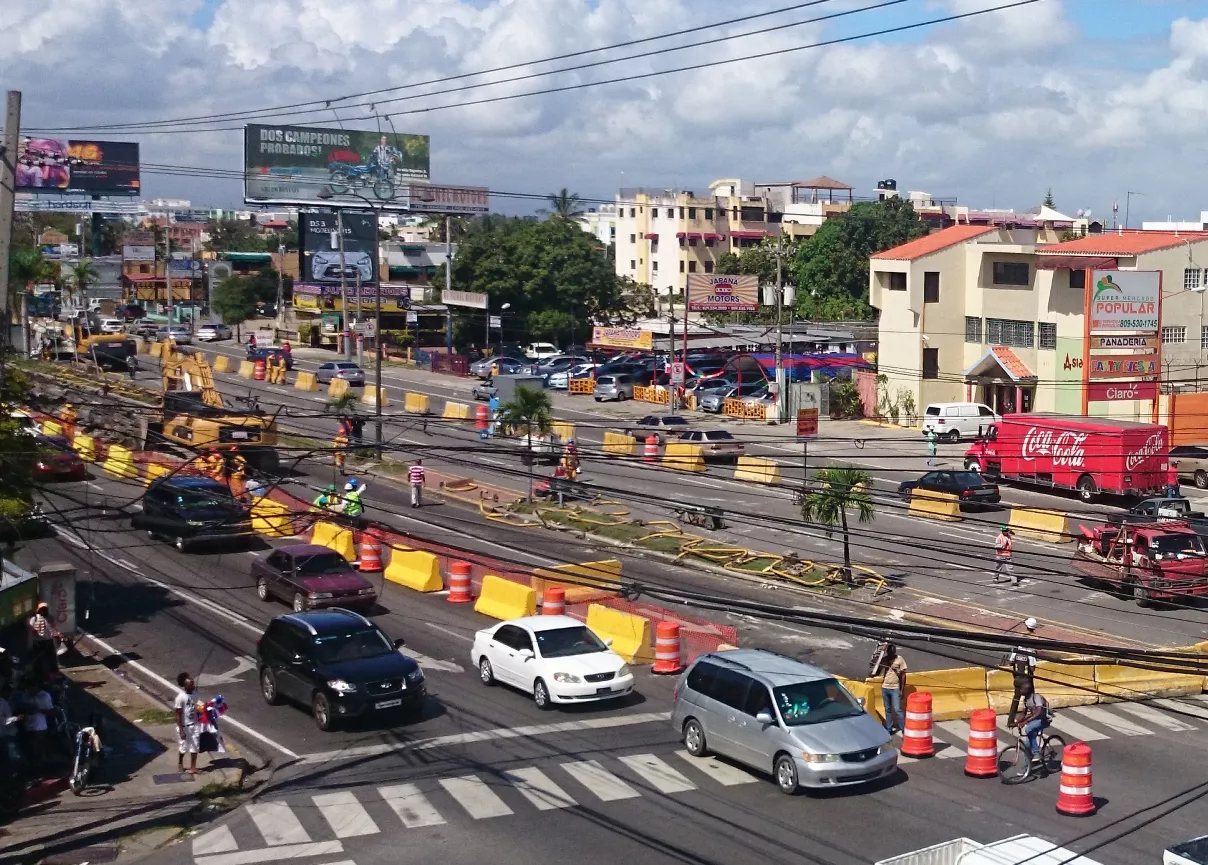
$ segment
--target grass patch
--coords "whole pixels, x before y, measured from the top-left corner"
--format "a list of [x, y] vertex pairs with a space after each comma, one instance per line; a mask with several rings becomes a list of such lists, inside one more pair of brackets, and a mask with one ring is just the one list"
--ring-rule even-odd
[[221, 781], [211, 781], [202, 786], [197, 793], [197, 797], [203, 801], [209, 802], [231, 798], [238, 796], [241, 792], [240, 788], [236, 785]]
[[173, 709], [155, 708], [146, 708], [138, 711], [134, 718], [136, 723], [148, 725], [167, 725], [175, 723], [175, 713]]
[[662, 536], [638, 541], [638, 546], [652, 551], [676, 554], [678, 555], [682, 550], [683, 542], [682, 538], [667, 536]]

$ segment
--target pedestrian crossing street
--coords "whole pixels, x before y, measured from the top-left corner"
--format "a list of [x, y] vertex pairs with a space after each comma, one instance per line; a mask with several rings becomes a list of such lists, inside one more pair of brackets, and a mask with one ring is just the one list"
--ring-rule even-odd
[[[331, 858], [344, 855], [347, 840], [404, 830], [414, 830], [563, 809], [703, 791], [707, 793], [758, 783], [773, 791], [769, 778], [715, 757], [695, 758], [682, 749], [666, 753], [645, 753], [565, 761], [399, 783], [328, 792], [282, 801], [265, 801], [247, 805], [235, 818], [192, 840], [195, 865], [254, 865], [302, 857], [326, 857], [322, 865], [351, 865]], [[1052, 728], [1068, 740], [1092, 743], [1113, 738], [1161, 735], [1186, 736], [1208, 731], [1208, 695], [1181, 698], [1058, 709]], [[968, 721], [936, 722], [933, 732], [938, 760], [964, 757], [968, 734]], [[1014, 741], [1000, 716], [999, 744]], [[902, 756], [901, 764], [923, 762]]]

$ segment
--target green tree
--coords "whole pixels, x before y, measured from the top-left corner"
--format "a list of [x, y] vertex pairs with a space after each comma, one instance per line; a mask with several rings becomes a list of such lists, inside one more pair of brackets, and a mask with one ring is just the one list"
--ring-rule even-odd
[[1045, 196], [1042, 203], [1044, 207], [1054, 208], [1056, 207], [1051, 187], [1046, 192]]
[[98, 277], [95, 268], [91, 260], [82, 258], [69, 269], [69, 280], [73, 288], [73, 293], [81, 297], [85, 295], [88, 287]]
[[212, 307], [225, 324], [236, 327], [237, 339], [241, 340], [240, 324], [256, 315], [256, 296], [252, 279], [244, 276], [232, 273], [219, 282], [214, 289], [212, 299]]
[[46, 259], [38, 248], [33, 246], [12, 247], [10, 253], [8, 294], [9, 308], [14, 314], [21, 309], [21, 297], [30, 285], [41, 283], [60, 283], [61, 279], [58, 265]]
[[5, 407], [0, 413], [0, 537], [9, 542], [27, 537], [30, 526], [27, 521], [33, 501], [34, 478], [33, 469], [37, 452], [37, 444], [34, 438], [22, 432], [25, 420], [12, 412], [8, 408], [28, 404], [30, 397], [30, 385], [21, 370], [9, 366], [0, 384], [0, 406]]
[[[248, 220], [241, 220], [233, 218], [224, 218], [211, 221], [206, 229], [211, 239], [205, 243], [207, 250], [221, 252], [266, 252], [266, 237], [259, 234], [254, 223]], [[273, 247], [274, 252], [277, 245], [274, 240]]]
[[533, 502], [533, 434], [544, 435], [549, 433], [553, 420], [551, 396], [545, 390], [532, 388], [521, 385], [516, 388], [513, 398], [500, 406], [498, 419], [501, 424], [525, 430], [526, 461], [529, 469], [529, 501]]
[[575, 219], [583, 215], [585, 211], [582, 199], [577, 193], [571, 193], [564, 187], [557, 192], [547, 195], [546, 198], [550, 205], [550, 209], [541, 211], [552, 219], [556, 219], [566, 221]]
[[868, 491], [871, 481], [869, 474], [861, 469], [848, 467], [820, 469], [814, 478], [818, 485], [810, 490], [805, 496], [801, 507], [803, 520], [826, 526], [828, 537], [836, 523], [841, 527], [843, 542], [844, 574], [846, 580], [851, 578], [850, 536], [847, 515], [849, 510], [854, 511], [860, 523], [869, 523], [875, 518], [875, 509]]
[[718, 258], [716, 266], [716, 272], [725, 275], [738, 275], [742, 273], [742, 263], [739, 255], [732, 252], [726, 252]]
[[[446, 243], [450, 242], [446, 235], [446, 216], [434, 215], [427, 218], [421, 223], [421, 227], [429, 228], [429, 237], [431, 242]], [[452, 238], [451, 242], [458, 243], [469, 229], [469, 222], [465, 216], [449, 216], [448, 221], [448, 235]]]

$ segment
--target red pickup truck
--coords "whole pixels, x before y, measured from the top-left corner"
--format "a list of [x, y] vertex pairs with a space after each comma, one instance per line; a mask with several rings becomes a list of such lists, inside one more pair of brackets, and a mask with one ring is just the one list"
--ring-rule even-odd
[[1186, 523], [1171, 521], [1139, 525], [1111, 522], [1089, 529], [1080, 527], [1083, 536], [1072, 564], [1077, 572], [1120, 593], [1132, 596], [1139, 606], [1147, 606], [1154, 600], [1165, 601], [1208, 594], [1208, 552], [1201, 537]]

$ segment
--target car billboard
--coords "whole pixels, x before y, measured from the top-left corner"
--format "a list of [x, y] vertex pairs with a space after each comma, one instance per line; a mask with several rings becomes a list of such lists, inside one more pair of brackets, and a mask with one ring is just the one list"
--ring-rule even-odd
[[753, 275], [727, 275], [690, 273], [687, 277], [688, 303], [689, 311], [756, 311], [758, 307], [758, 277]]
[[[372, 213], [346, 210], [341, 213], [333, 211], [300, 213], [298, 226], [301, 257], [300, 282], [322, 285], [341, 285], [341, 274], [345, 285], [355, 286], [358, 280], [362, 285], [375, 283], [377, 278], [377, 259], [378, 233], [376, 216]], [[341, 258], [339, 227], [343, 227], [343, 254]]]
[[252, 203], [309, 204], [334, 202], [363, 206], [365, 199], [386, 210], [407, 210], [411, 199], [409, 181], [426, 181], [429, 177], [430, 141], [427, 135], [328, 128], [252, 125], [245, 126], [245, 201]]
[[18, 141], [15, 177], [16, 192], [69, 193], [136, 196], [140, 194], [139, 145], [133, 142], [112, 142], [88, 140], [42, 138], [23, 136]]

